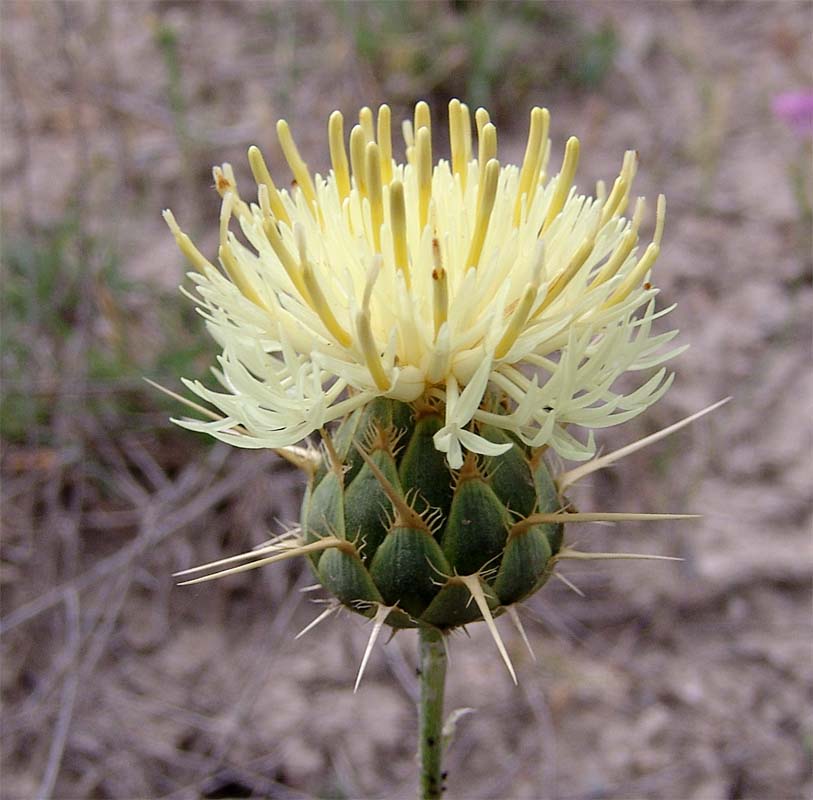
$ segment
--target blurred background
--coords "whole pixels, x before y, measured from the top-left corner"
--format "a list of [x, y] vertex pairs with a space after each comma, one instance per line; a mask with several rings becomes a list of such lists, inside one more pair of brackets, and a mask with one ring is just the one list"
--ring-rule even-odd
[[570, 133], [582, 138], [581, 191], [615, 177], [627, 147], [641, 153], [637, 193], [669, 197], [665, 243], [656, 271], [662, 305], [679, 304], [668, 320], [692, 347], [675, 361], [675, 388], [644, 417], [598, 435], [605, 451], [630, 442], [729, 394], [734, 402], [679, 434], [594, 476], [574, 496], [583, 509], [702, 512], [701, 522], [579, 528], [584, 547], [679, 555], [681, 563], [592, 562], [562, 570], [586, 596], [553, 581], [521, 613], [539, 661], [532, 662], [512, 629], [501, 627], [521, 680], [514, 688], [487, 634], [476, 626], [453, 642], [447, 708], [470, 707], [448, 756], [448, 798], [775, 800], [811, 796], [813, 631], [811, 623], [811, 135], [811, 4], [799, 2], [399, 2], [74, 2], [3, 0], [2, 13], [2, 407], [2, 551], [0, 632], [2, 648], [2, 798], [404, 798], [414, 796], [415, 636], [407, 631], [375, 651], [358, 695], [351, 688], [370, 628], [347, 615], [294, 642], [293, 636], [318, 613], [305, 564], [278, 565], [194, 588], [175, 588], [171, 572], [250, 548], [296, 518], [303, 481], [272, 453], [233, 451], [168, 423], [182, 409], [143, 382], [144, 375], [178, 390], [180, 376], [205, 378], [216, 351], [192, 305], [177, 291], [186, 268], [159, 214], [168, 206], [209, 257], [214, 257], [219, 199], [212, 187], [211, 164], [230, 161], [248, 191], [247, 145], [261, 145], [279, 184], [290, 179], [273, 132], [275, 119], [286, 117], [311, 168], [327, 170], [326, 119], [335, 107], [352, 120], [360, 106], [389, 102], [398, 120], [421, 98], [431, 101], [437, 141], [445, 141], [445, 105], [453, 95], [490, 109], [499, 131], [501, 160], [520, 161], [532, 105], [551, 108], [554, 166]]

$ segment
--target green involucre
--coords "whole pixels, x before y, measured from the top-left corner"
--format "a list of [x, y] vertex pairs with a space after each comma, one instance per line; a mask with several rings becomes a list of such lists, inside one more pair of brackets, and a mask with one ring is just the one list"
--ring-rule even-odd
[[394, 607], [386, 622], [395, 627], [431, 626], [445, 630], [482, 619], [481, 613], [460, 577], [476, 574], [493, 615], [531, 595], [546, 582], [562, 542], [562, 524], [524, 522], [531, 514], [560, 512], [568, 504], [559, 494], [540, 452], [534, 452], [499, 429], [482, 425], [478, 432], [495, 442], [514, 444], [504, 455], [486, 458], [469, 455], [461, 470], [451, 471], [431, 439], [444, 423], [441, 415], [429, 406], [419, 407], [379, 398], [346, 418], [326, 443], [328, 458], [311, 482], [303, 504], [302, 527], [307, 543], [331, 535], [348, 543], [312, 554], [311, 559], [320, 582], [346, 607], [370, 617], [381, 604]]

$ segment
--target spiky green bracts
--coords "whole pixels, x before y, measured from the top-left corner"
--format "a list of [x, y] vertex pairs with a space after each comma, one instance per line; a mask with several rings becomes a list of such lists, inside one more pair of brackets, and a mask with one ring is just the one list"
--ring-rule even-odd
[[667, 559], [671, 557], [623, 553], [586, 553], [563, 544], [566, 523], [632, 520], [687, 519], [693, 514], [578, 513], [562, 492], [575, 481], [679, 429], [721, 404], [716, 404], [634, 444], [555, 477], [544, 460], [544, 449], [533, 449], [484, 424], [479, 432], [495, 441], [513, 444], [505, 453], [494, 456], [467, 455], [460, 470], [453, 470], [433, 445], [433, 436], [442, 424], [441, 414], [431, 403], [408, 404], [380, 398], [349, 415], [332, 433], [322, 431], [323, 451], [293, 447], [279, 452], [309, 475], [299, 526], [261, 548], [177, 573], [181, 575], [216, 570], [183, 583], [197, 583], [299, 556], [308, 556], [319, 582], [336, 600], [298, 635], [305, 633], [341, 607], [373, 619], [374, 625], [356, 685], [382, 627], [434, 629], [441, 633], [484, 619], [514, 680], [516, 676], [493, 620], [507, 611], [525, 639], [515, 607], [541, 589], [559, 561], [569, 559], [640, 558]]
[[[416, 406], [380, 399], [351, 415], [337, 430], [334, 441], [327, 439], [328, 463], [316, 474], [303, 504], [302, 525], [304, 540], [310, 544], [332, 537], [341, 543], [310, 556], [321, 583], [349, 608], [372, 617], [382, 605], [390, 609], [385, 621], [394, 627], [434, 626], [444, 631], [503, 612], [504, 608], [528, 597], [545, 583], [562, 541], [562, 523], [536, 522], [534, 515], [560, 513], [564, 506], [540, 452], [533, 453], [518, 443], [504, 455], [478, 458], [469, 453], [460, 470], [451, 470], [431, 439], [444, 423], [442, 417], [432, 405]], [[511, 441], [508, 435], [490, 428], [481, 432], [494, 441]]]

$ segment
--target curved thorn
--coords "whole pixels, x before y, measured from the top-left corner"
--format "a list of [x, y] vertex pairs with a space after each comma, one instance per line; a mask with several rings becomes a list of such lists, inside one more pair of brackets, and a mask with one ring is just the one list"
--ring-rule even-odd
[[703, 515], [689, 514], [648, 513], [605, 512], [557, 512], [553, 513], [545, 513], [533, 514], [512, 525], [511, 531], [520, 531], [537, 524], [550, 523], [588, 523], [630, 521], [652, 521], [698, 519]]
[[714, 410], [729, 402], [733, 398], [729, 396], [688, 417], [670, 426], [611, 453], [593, 460], [583, 465], [563, 473], [556, 478], [556, 482], [559, 492], [563, 492], [566, 488], [587, 475], [593, 472], [606, 467], [626, 456], [673, 433]]
[[314, 628], [328, 617], [334, 613], [339, 609], [339, 605], [337, 604], [327, 608], [297, 634], [294, 638], [296, 640], [298, 639]]
[[228, 557], [204, 564], [189, 568], [173, 573], [173, 577], [179, 577], [215, 568], [223, 565], [252, 559], [267, 554], [276, 553], [298, 548], [302, 546], [301, 540], [288, 543], [284, 542], [273, 542], [233, 556]]
[[585, 594], [582, 590], [566, 577], [562, 574], [553, 570], [552, 575], [563, 583], [569, 588], [581, 597], [586, 598]]
[[350, 543], [335, 537], [327, 537], [327, 538], [263, 559], [247, 564], [242, 565], [190, 580], [179, 582], [179, 586], [199, 583], [239, 573], [309, 553], [334, 547], [353, 547]]
[[573, 559], [582, 560], [608, 560], [619, 559], [678, 561], [683, 561], [683, 558], [668, 556], [649, 554], [627, 553], [588, 552], [575, 550], [571, 548], [562, 548], [553, 558], [553, 560]]
[[275, 544], [280, 544], [294, 540], [299, 541], [299, 538], [302, 532], [301, 526], [297, 525], [288, 530], [276, 535], [252, 548], [253, 551], [257, 551]]
[[509, 617], [515, 626], [521, 637], [533, 661], [536, 663], [537, 659], [535, 652], [532, 648], [523, 625], [522, 624], [515, 606], [507, 606], [507, 612]]
[[497, 629], [480, 582], [479, 574], [465, 576], [459, 576], [468, 589], [472, 597], [477, 605], [501, 655], [516, 686], [518, 682], [514, 668]]
[[395, 606], [385, 606], [378, 603], [378, 608], [373, 619], [373, 629], [370, 636], [362, 659], [355, 683], [353, 692], [356, 693], [358, 689], [371, 653], [386, 619], [390, 612]]

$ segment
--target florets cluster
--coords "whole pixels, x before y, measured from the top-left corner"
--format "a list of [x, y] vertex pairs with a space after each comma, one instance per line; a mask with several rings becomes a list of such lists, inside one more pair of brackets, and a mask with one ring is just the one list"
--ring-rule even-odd
[[[637, 158], [632, 150], [625, 155], [620, 173], [609, 190], [600, 182], [594, 198], [579, 194], [574, 184], [579, 154], [578, 140], [569, 139], [557, 174], [550, 175], [549, 111], [534, 107], [523, 164], [503, 166], [497, 159], [497, 132], [484, 108], [475, 112], [476, 153], [468, 107], [454, 99], [449, 105], [450, 160], [434, 160], [429, 106], [418, 102], [413, 121], [404, 122], [405, 164], [393, 159], [389, 108], [363, 109], [350, 135], [348, 158], [341, 112], [331, 114], [328, 131], [332, 171], [325, 177], [309, 172], [284, 121], [277, 123], [278, 140], [295, 179], [291, 191], [277, 188], [257, 147], [249, 149], [249, 162], [258, 187], [256, 203], [242, 199], [229, 164], [214, 169], [216, 186], [221, 196], [219, 270], [199, 252], [168, 210], [164, 217], [194, 268], [195, 299], [222, 351], [216, 373], [222, 391], [189, 380], [186, 386], [223, 413], [213, 421], [181, 420], [180, 424], [245, 448], [288, 447], [379, 397], [407, 403], [426, 401], [443, 410], [443, 423], [432, 439], [452, 468], [462, 467], [465, 450], [492, 458], [513, 446], [482, 435], [485, 426], [507, 432], [532, 449], [548, 445], [565, 458], [583, 460], [595, 453], [592, 430], [625, 421], [656, 402], [672, 380], [663, 368], [626, 395], [614, 385], [623, 373], [657, 367], [677, 352], [662, 349], [677, 331], [653, 336], [651, 322], [669, 309], [656, 311], [649, 273], [659, 253], [664, 213], [663, 197], [658, 200], [653, 241], [638, 247], [645, 202], [640, 197], [627, 214]], [[495, 391], [503, 398], [498, 414], [483, 399]], [[576, 437], [569, 426], [586, 428], [586, 437]]]

